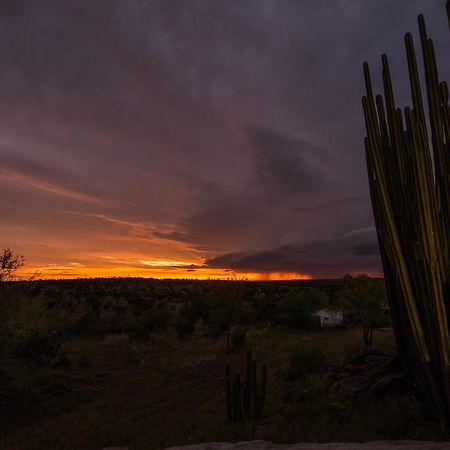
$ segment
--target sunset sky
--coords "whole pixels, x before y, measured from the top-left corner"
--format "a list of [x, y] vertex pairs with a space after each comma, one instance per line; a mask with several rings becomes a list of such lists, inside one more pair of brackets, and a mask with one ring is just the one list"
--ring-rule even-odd
[[450, 62], [445, 52], [450, 44], [443, 0], [148, 0], [0, 0], [0, 246], [9, 246], [26, 257], [26, 276], [38, 270], [42, 277], [126, 276], [218, 278], [232, 274], [253, 279], [337, 277], [349, 272], [381, 273], [367, 184], [363, 145], [364, 126], [360, 100], [363, 91], [362, 62], [368, 59], [374, 72], [379, 73], [381, 53], [388, 53], [399, 104], [410, 103], [402, 35], [412, 30], [418, 47], [416, 15], [424, 12], [430, 34], [434, 38], [442, 79], [450, 79]]

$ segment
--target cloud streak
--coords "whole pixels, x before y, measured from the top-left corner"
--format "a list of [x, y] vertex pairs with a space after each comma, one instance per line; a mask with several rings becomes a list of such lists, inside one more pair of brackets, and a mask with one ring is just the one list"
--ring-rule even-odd
[[101, 198], [85, 194], [60, 185], [55, 184], [46, 180], [40, 179], [36, 177], [22, 173], [6, 168], [0, 168], [0, 178], [15, 183], [43, 191], [52, 194], [84, 202], [100, 205], [105, 202]]

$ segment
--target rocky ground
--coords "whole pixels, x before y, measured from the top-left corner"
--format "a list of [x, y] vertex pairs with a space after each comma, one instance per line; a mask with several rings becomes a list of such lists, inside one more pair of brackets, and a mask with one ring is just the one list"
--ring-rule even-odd
[[[410, 441], [379, 441], [364, 443], [328, 443], [324, 444], [306, 443], [301, 443], [290, 445], [278, 445], [265, 441], [251, 441], [236, 443], [235, 444], [219, 442], [177, 447], [173, 447], [165, 450], [319, 450], [323, 449], [344, 450], [437, 450], [450, 449], [450, 442]], [[128, 447], [109, 447], [101, 450], [128, 450]]]
[[387, 390], [404, 383], [404, 379], [398, 355], [386, 353], [371, 347], [365, 346], [352, 351], [349, 355], [347, 361], [343, 364], [332, 369], [332, 377], [333, 381], [330, 394], [333, 396], [342, 395], [351, 397], [369, 391], [376, 394], [381, 394]]

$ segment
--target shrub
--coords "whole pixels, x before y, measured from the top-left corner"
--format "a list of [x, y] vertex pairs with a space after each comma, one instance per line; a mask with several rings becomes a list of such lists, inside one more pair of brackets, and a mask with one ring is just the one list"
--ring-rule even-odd
[[227, 330], [227, 326], [223, 324], [217, 321], [217, 322], [214, 321], [210, 321], [210, 322], [206, 324], [206, 335], [211, 338], [215, 340], [219, 339]]
[[95, 311], [99, 311], [101, 307], [101, 301], [98, 295], [94, 294], [90, 294], [86, 297], [86, 301], [89, 306]]
[[100, 319], [100, 314], [98, 309], [89, 309], [74, 319], [68, 329], [68, 331], [72, 334], [83, 336], [104, 336], [106, 333], [105, 326], [104, 328], [103, 323]]
[[159, 303], [154, 306], [147, 314], [149, 326], [154, 330], [163, 331], [167, 331], [169, 325], [170, 315], [166, 303]]
[[178, 337], [181, 338], [188, 336], [189, 336], [194, 332], [195, 328], [195, 324], [187, 319], [183, 317], [179, 317], [177, 321], [175, 322], [174, 327], [175, 330]]
[[354, 323], [363, 327], [363, 336], [365, 345], [372, 345], [373, 329], [386, 324], [386, 318], [383, 314], [387, 301], [384, 281], [377, 279], [373, 279], [365, 274], [352, 275], [348, 274], [343, 277], [342, 287], [337, 295], [339, 303], [345, 311], [346, 317]]
[[0, 292], [0, 316], [2, 320], [0, 324], [0, 339], [3, 352], [12, 354], [17, 357], [32, 360], [37, 363], [48, 362], [62, 353], [61, 345], [63, 340], [64, 320], [62, 313], [48, 308], [46, 298], [42, 296], [32, 297], [17, 289], [4, 288]]
[[240, 350], [245, 347], [246, 340], [246, 336], [247, 330], [243, 327], [238, 326], [233, 329], [231, 335], [231, 348], [234, 350]]
[[280, 302], [277, 306], [276, 321], [278, 324], [289, 328], [304, 328], [312, 326], [314, 314], [316, 311], [329, 305], [329, 300], [327, 294], [322, 290], [315, 288], [308, 288], [304, 289], [298, 290], [297, 289], [290, 291]]
[[263, 322], [271, 324], [276, 320], [276, 302], [273, 296], [268, 296], [264, 294], [260, 294], [254, 301], [254, 313], [256, 321]]
[[285, 371], [285, 379], [290, 380], [296, 379], [306, 375], [309, 375], [315, 373], [327, 366], [327, 358], [321, 347], [314, 345], [313, 346], [303, 347], [291, 356], [289, 365]]
[[43, 332], [42, 330], [34, 329], [29, 329], [15, 334], [15, 336], [10, 340], [11, 349], [15, 356], [20, 358], [29, 359], [39, 363], [49, 362], [54, 358], [61, 353], [61, 336], [56, 332]]
[[207, 306], [202, 298], [193, 299], [183, 304], [180, 310], [180, 316], [181, 316], [190, 322], [195, 323], [199, 319], [207, 315]]
[[154, 331], [167, 331], [169, 324], [169, 312], [167, 306], [162, 303], [153, 305], [151, 309], [145, 312], [138, 318], [134, 327], [128, 329], [127, 334], [133, 338], [144, 339], [148, 339]]
[[207, 335], [215, 339], [219, 338], [222, 334], [227, 333], [227, 347], [230, 348], [230, 331], [232, 326], [242, 322], [242, 310], [244, 289], [245, 287], [240, 281], [233, 280], [229, 281], [217, 281], [210, 285], [208, 290], [201, 302], [203, 314], [203, 320], [207, 329]]
[[177, 336], [181, 338], [190, 335], [194, 332], [197, 320], [206, 316], [205, 304], [202, 299], [192, 299], [184, 303], [180, 309], [178, 317], [173, 325], [176, 332]]

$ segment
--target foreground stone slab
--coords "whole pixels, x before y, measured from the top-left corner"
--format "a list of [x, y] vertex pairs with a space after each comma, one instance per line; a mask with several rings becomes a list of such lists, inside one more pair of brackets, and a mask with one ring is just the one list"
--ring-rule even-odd
[[129, 450], [129, 447], [106, 447], [104, 448], [98, 450]]
[[173, 447], [165, 450], [323, 450], [329, 449], [338, 450], [437, 450], [450, 449], [450, 442], [441, 442], [419, 441], [408, 440], [402, 441], [378, 441], [363, 443], [327, 443], [323, 444], [313, 443], [300, 443], [289, 445], [280, 445], [265, 441], [249, 441], [237, 443], [236, 444], [219, 442]]

